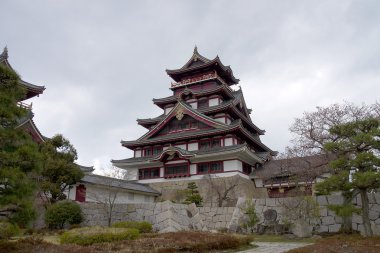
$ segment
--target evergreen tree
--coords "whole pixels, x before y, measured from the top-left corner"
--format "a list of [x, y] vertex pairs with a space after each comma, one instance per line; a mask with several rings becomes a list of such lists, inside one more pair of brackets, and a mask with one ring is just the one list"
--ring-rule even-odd
[[42, 181], [40, 185], [40, 190], [44, 193], [45, 199], [48, 203], [53, 203], [60, 200], [66, 199], [65, 191], [69, 186], [74, 184], [80, 180], [84, 175], [77, 164], [73, 163], [77, 158], [77, 152], [73, 145], [65, 138], [59, 134], [51, 138], [41, 145], [41, 151], [43, 155], [43, 160], [44, 162], [41, 174], [42, 176]]
[[196, 186], [195, 182], [192, 182], [188, 183], [185, 202], [183, 203], [188, 204], [195, 203], [197, 207], [198, 206], [202, 206], [203, 199], [199, 193], [197, 185]]
[[19, 84], [19, 76], [12, 70], [0, 64], [0, 216], [24, 226], [34, 215], [31, 203], [35, 187], [31, 179], [33, 175], [39, 171], [41, 164], [41, 157], [38, 151], [38, 145], [32, 140], [31, 136], [21, 129], [16, 128], [20, 119], [26, 115], [29, 111], [17, 106], [17, 102], [22, 100], [25, 96], [25, 91]]
[[[364, 232], [366, 236], [373, 236], [369, 216], [369, 202], [367, 192], [380, 188], [380, 160], [379, 156], [380, 148], [380, 124], [378, 120], [374, 119], [367, 119], [339, 125], [331, 128], [329, 132], [337, 137], [337, 141], [326, 143], [325, 148], [326, 150], [337, 154], [338, 158], [329, 164], [334, 171], [334, 175], [317, 185], [317, 190], [325, 193], [329, 193], [335, 191], [341, 191], [343, 195], [351, 199], [359, 193], [362, 201], [362, 207], [361, 211], [363, 220]], [[350, 203], [346, 202], [342, 205], [332, 206], [333, 210], [343, 217], [348, 216], [357, 211]]]

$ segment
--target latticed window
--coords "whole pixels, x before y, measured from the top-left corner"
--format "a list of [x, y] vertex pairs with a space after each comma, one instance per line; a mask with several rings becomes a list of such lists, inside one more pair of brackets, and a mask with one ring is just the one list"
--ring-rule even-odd
[[173, 165], [167, 166], [165, 168], [165, 176], [183, 175], [188, 175], [188, 164], [181, 164], [177, 165]]
[[223, 171], [223, 167], [222, 162], [218, 161], [219, 162], [215, 162], [199, 163], [197, 166], [197, 173], [199, 174], [203, 174], [214, 173], [221, 172]]
[[143, 179], [158, 178], [160, 176], [159, 169], [160, 168], [145, 168], [143, 169], [139, 169], [139, 178], [140, 180]]

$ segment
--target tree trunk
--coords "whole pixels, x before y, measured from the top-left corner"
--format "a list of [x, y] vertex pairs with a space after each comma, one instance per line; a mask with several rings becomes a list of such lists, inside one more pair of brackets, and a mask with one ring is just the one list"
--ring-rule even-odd
[[362, 205], [362, 215], [364, 230], [364, 235], [367, 237], [373, 236], [373, 233], [371, 227], [369, 216], [369, 202], [367, 192], [366, 190], [360, 190], [360, 193]]
[[[350, 216], [346, 216], [342, 217], [342, 221], [341, 232], [347, 234], [351, 234], [352, 232], [352, 213]], [[351, 204], [352, 200], [352, 197], [350, 197], [343, 195], [343, 205], [346, 205]]]

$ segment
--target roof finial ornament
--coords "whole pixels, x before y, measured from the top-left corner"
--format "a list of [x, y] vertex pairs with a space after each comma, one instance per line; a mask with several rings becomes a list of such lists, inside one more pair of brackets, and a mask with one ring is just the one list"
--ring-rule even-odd
[[195, 45], [193, 53], [196, 54], [198, 54], [197, 45]]
[[5, 46], [3, 51], [0, 55], [0, 58], [4, 59], [8, 59], [8, 51], [7, 46]]

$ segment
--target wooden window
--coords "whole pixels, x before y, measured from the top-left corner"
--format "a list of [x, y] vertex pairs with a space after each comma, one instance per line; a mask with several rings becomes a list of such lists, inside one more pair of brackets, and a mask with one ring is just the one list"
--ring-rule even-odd
[[155, 146], [157, 147], [153, 147], [153, 156], [155, 156], [159, 155], [162, 151], [162, 149], [163, 151], [162, 146]]
[[153, 155], [152, 151], [152, 147], [147, 147], [149, 148], [144, 148], [143, 153], [144, 151], [144, 156], [147, 156], [148, 157]]
[[160, 174], [160, 168], [146, 168], [142, 169], [139, 169], [139, 178], [140, 180], [144, 179], [159, 178]]
[[221, 145], [221, 139], [217, 138], [219, 139], [212, 139], [211, 144], [211, 148], [214, 148], [222, 146]]
[[197, 173], [199, 174], [203, 174], [216, 173], [223, 172], [223, 163], [219, 161], [217, 162], [213, 162], [201, 163], [197, 164]]
[[210, 140], [201, 140], [199, 143], [199, 150], [206, 150], [210, 149]]
[[169, 165], [165, 166], [165, 177], [176, 176], [186, 176], [189, 174], [188, 169], [189, 168], [188, 164], [177, 164], [173, 165]]
[[198, 109], [207, 108], [209, 107], [209, 102], [207, 98], [202, 98], [198, 100], [198, 105], [197, 107]]
[[243, 163], [243, 173], [248, 174], [250, 174], [252, 171], [252, 166], [246, 163]]

